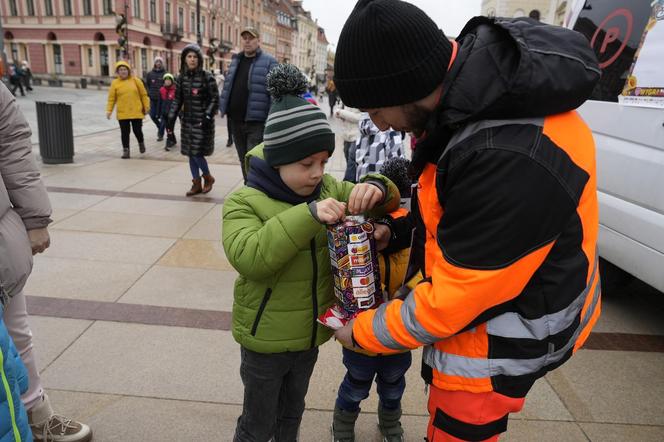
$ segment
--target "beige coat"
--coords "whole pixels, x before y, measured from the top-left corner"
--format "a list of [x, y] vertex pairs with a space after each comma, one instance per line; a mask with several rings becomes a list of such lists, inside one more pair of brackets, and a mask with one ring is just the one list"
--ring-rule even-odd
[[30, 139], [31, 129], [16, 103], [15, 99], [5, 86], [0, 81], [0, 284], [5, 294], [11, 297], [22, 289], [32, 269], [32, 255], [27, 230], [46, 227], [50, 223], [51, 207], [46, 190], [40, 178], [40, 173], [34, 158]]

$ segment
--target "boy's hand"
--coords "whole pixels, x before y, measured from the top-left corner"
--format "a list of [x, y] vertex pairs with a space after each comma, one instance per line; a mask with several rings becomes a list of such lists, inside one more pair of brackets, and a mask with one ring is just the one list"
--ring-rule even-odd
[[316, 216], [321, 223], [328, 224], [333, 224], [344, 219], [346, 210], [346, 204], [338, 201], [333, 198], [328, 198], [316, 203]]
[[384, 196], [383, 191], [378, 187], [372, 184], [366, 183], [359, 183], [353, 187], [349, 197], [348, 206], [348, 210], [350, 214], [355, 215], [365, 212], [372, 209], [383, 200]]

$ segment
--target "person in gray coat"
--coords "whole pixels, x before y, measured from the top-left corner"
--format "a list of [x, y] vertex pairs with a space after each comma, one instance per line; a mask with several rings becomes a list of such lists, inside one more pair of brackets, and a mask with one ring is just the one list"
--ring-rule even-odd
[[47, 227], [50, 222], [51, 206], [32, 152], [31, 130], [14, 97], [4, 84], [0, 82], [0, 284], [6, 297], [3, 320], [28, 371], [29, 385], [27, 392], [21, 398], [28, 412], [28, 418], [35, 441], [50, 441], [86, 442], [92, 439], [92, 432], [88, 426], [55, 414], [42, 387], [34, 353], [23, 288], [32, 270], [33, 255], [44, 251], [51, 245]]

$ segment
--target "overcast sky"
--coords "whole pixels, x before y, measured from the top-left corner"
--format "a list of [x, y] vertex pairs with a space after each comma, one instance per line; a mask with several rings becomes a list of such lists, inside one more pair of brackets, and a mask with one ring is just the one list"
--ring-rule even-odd
[[[472, 17], [480, 14], [481, 0], [409, 0], [409, 2], [416, 5], [427, 13], [434, 20], [447, 36], [456, 37], [467, 21]], [[303, 0], [304, 8], [311, 11], [313, 18], [317, 18], [319, 23], [325, 30], [328, 40], [334, 49], [344, 23], [354, 7], [356, 0]]]

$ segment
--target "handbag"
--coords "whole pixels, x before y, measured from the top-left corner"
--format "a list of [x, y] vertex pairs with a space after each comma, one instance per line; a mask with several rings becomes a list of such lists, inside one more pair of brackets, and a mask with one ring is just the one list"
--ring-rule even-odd
[[137, 82], [137, 78], [135, 76], [131, 76], [133, 80], [138, 93], [143, 115], [146, 115], [146, 111], [143, 102], [140, 88]]

